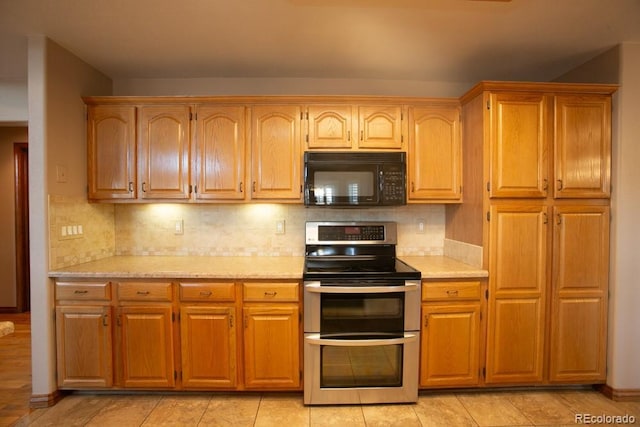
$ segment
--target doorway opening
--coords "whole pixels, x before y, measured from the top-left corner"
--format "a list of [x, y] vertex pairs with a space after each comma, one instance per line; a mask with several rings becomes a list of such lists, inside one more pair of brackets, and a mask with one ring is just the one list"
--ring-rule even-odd
[[28, 143], [14, 143], [15, 198], [16, 260], [16, 312], [25, 312], [30, 311], [30, 269], [29, 246], [29, 220], [28, 175]]

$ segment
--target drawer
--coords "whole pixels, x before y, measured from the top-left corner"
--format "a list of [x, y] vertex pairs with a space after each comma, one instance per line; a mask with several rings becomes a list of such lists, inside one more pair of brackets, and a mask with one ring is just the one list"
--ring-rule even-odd
[[235, 285], [232, 281], [231, 283], [179, 283], [180, 299], [182, 301], [220, 301], [229, 302], [235, 300]]
[[172, 283], [152, 282], [124, 282], [118, 284], [118, 299], [121, 301], [144, 301], [167, 302], [172, 301]]
[[269, 282], [267, 283], [247, 283], [243, 284], [243, 297], [244, 301], [262, 302], [279, 301], [299, 302], [299, 283], [283, 283]]
[[56, 282], [55, 291], [57, 300], [71, 300], [86, 301], [90, 300], [97, 301], [109, 301], [111, 298], [111, 282]]
[[480, 281], [452, 281], [450, 282], [423, 282], [422, 291], [422, 301], [435, 300], [445, 301], [452, 300], [480, 300]]

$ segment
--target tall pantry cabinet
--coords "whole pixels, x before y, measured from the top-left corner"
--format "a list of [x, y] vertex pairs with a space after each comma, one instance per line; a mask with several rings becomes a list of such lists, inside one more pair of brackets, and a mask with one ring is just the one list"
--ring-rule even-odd
[[447, 206], [447, 238], [483, 246], [483, 266], [489, 270], [487, 301], [487, 343], [483, 373], [485, 384], [493, 385], [556, 383], [602, 383], [606, 375], [606, 336], [609, 248], [609, 211], [611, 152], [611, 96], [618, 87], [612, 85], [482, 82], [462, 97], [463, 136], [465, 204]]

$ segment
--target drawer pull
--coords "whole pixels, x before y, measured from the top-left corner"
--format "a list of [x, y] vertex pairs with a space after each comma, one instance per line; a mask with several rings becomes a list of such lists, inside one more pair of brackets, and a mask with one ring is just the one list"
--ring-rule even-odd
[[137, 291], [137, 295], [141, 295], [145, 296], [150, 294], [150, 292], [148, 291]]
[[75, 289], [74, 294], [87, 294], [88, 292], [88, 290], [76, 290]]
[[457, 297], [458, 295], [458, 290], [447, 290], [447, 295], [450, 297]]
[[277, 294], [277, 292], [275, 291], [265, 291], [264, 294], [265, 297], [275, 297]]
[[200, 296], [207, 297], [211, 296], [212, 295], [212, 291], [200, 291]]

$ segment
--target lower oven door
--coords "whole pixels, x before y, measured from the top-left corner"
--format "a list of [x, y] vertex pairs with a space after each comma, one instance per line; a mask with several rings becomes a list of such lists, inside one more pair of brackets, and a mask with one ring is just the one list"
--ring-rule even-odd
[[343, 336], [322, 337], [317, 333], [306, 333], [304, 340], [304, 404], [348, 404], [416, 402], [418, 397], [419, 332], [404, 332], [396, 337], [379, 336], [366, 338]]

